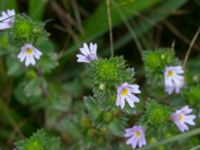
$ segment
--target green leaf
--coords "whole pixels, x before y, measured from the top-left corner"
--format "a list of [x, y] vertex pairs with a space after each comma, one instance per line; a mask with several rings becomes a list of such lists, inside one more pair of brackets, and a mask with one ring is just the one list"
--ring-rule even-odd
[[21, 103], [25, 105], [31, 105], [31, 106], [36, 108], [37, 107], [45, 106], [46, 102], [44, 99], [43, 90], [46, 90], [47, 88], [47, 84], [46, 80], [42, 77], [36, 77], [32, 79], [26, 79], [19, 82], [15, 89], [14, 93], [17, 100]]
[[13, 9], [17, 10], [18, 6], [17, 5], [17, 0], [0, 0], [0, 5], [1, 3], [0, 10]]
[[114, 135], [117, 136], [123, 137], [121, 136], [123, 136], [125, 127], [127, 123], [125, 122], [127, 122], [127, 118], [123, 117], [119, 119], [114, 119], [109, 125], [109, 132]]
[[28, 11], [29, 15], [35, 20], [41, 20], [44, 14], [46, 4], [47, 0], [29, 0], [28, 3], [28, 9], [29, 7]]
[[70, 139], [80, 139], [81, 135], [80, 128], [81, 127], [77, 125], [73, 119], [70, 119], [66, 117], [62, 119], [57, 128], [57, 130], [61, 132], [62, 133], [68, 134], [70, 135], [66, 135], [70, 137]]
[[22, 66], [24, 65], [22, 64], [21, 64], [16, 56], [12, 55], [9, 56], [11, 57], [7, 57], [6, 62], [7, 68], [8, 68], [7, 70], [7, 74], [12, 76], [17, 77], [21, 75], [25, 72], [26, 68]]
[[59, 138], [52, 136], [54, 137], [52, 137], [48, 135], [47, 134], [44, 130], [38, 130], [37, 132], [32, 135], [29, 139], [19, 141], [16, 143], [17, 149], [18, 150], [61, 150], [60, 143], [61, 145]]
[[39, 61], [39, 63], [38, 61], [39, 66], [44, 73], [50, 73], [54, 68], [58, 66], [58, 57], [56, 53], [48, 53], [50, 54], [43, 55]]
[[58, 55], [54, 52], [55, 50], [55, 48], [53, 44], [50, 40], [47, 40], [47, 41], [40, 44], [38, 48], [39, 49], [41, 50], [43, 54], [38, 62], [38, 64], [40, 68], [42, 71], [42, 72], [46, 73], [50, 73], [53, 69], [59, 65], [58, 60]]
[[87, 109], [88, 113], [88, 114], [92, 120], [96, 119], [99, 115], [101, 112], [101, 111], [96, 101], [96, 100], [91, 97], [85, 97], [84, 99], [84, 103]]

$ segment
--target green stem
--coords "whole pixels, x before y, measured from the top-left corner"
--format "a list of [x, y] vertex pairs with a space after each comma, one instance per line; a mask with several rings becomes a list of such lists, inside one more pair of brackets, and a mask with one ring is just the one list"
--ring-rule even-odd
[[181, 134], [178, 135], [168, 139], [161, 141], [157, 143], [146, 146], [140, 149], [137, 150], [144, 150], [148, 149], [148, 150], [156, 147], [160, 145], [164, 145], [170, 143], [184, 139], [194, 136], [200, 134], [200, 128], [199, 128], [192, 130], [192, 131]]
[[115, 56], [114, 55], [113, 40], [112, 24], [112, 21], [110, 9], [110, 0], [106, 0], [107, 10], [108, 19], [109, 27], [109, 33], [110, 39], [111, 53], [111, 57]]

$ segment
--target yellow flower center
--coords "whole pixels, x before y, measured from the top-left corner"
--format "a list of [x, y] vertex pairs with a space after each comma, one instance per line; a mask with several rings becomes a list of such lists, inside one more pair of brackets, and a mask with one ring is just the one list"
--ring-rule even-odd
[[126, 96], [128, 94], [128, 90], [129, 89], [125, 88], [121, 91], [121, 95], [124, 96]]
[[183, 121], [183, 115], [181, 114], [179, 114], [179, 118], [178, 116], [179, 121]]
[[136, 137], [140, 137], [141, 135], [142, 134], [138, 131], [136, 131], [135, 134]]
[[168, 77], [173, 77], [174, 75], [174, 71], [173, 70], [169, 70], [168, 73]]
[[32, 54], [33, 50], [31, 48], [27, 48], [26, 51], [27, 54]]

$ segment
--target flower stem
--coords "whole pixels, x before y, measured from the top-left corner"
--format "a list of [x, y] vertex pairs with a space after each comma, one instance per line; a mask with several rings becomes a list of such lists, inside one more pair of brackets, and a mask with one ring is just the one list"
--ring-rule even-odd
[[186, 66], [187, 61], [190, 53], [195, 42], [198, 37], [198, 36], [200, 32], [200, 27], [199, 27], [194, 36], [190, 44], [185, 57], [184, 60], [183, 64], [183, 68], [187, 67]]
[[147, 150], [152, 149], [160, 145], [164, 145], [170, 143], [184, 139], [194, 136], [200, 134], [200, 128], [198, 128], [193, 130], [192, 131], [181, 134], [178, 135], [168, 139], [158, 142], [154, 144], [148, 145], [150, 146], [146, 146], [138, 150], [144, 150], [149, 149]]
[[113, 40], [113, 38], [112, 25], [112, 21], [110, 9], [110, 0], [106, 0], [107, 12], [108, 18], [109, 30], [110, 42], [111, 56], [112, 58], [114, 55]]

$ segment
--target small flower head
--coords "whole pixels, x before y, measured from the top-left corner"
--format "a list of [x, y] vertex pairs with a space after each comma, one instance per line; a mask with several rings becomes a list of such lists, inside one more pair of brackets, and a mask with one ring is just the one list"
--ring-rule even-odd
[[2, 10], [2, 15], [0, 17], [0, 30], [5, 30], [3, 29], [11, 28], [13, 26], [15, 19], [14, 15], [15, 17], [15, 11], [13, 10], [7, 10], [7, 12], [3, 11]]
[[193, 112], [192, 111], [192, 109], [187, 106], [185, 106], [179, 110], [175, 110], [177, 111], [171, 115], [171, 118], [178, 127], [181, 132], [183, 132], [189, 130], [188, 125], [194, 126], [195, 124], [194, 119], [197, 117], [194, 115], [189, 113]]
[[170, 67], [166, 67], [164, 75], [165, 90], [169, 95], [173, 93], [174, 90], [177, 93], [179, 93], [181, 88], [184, 86], [184, 77], [181, 75], [185, 72], [184, 71], [181, 66], [177, 66], [173, 67], [174, 66], [168, 66]]
[[134, 102], [138, 102], [140, 101], [139, 98], [134, 95], [134, 94], [138, 94], [142, 92], [139, 90], [139, 86], [135, 84], [133, 85], [126, 83], [124, 83], [120, 85], [117, 90], [117, 94], [116, 105], [121, 107], [121, 109], [123, 109], [125, 105], [125, 98], [130, 106], [131, 107], [133, 108], [134, 106]]
[[40, 51], [31, 44], [26, 44], [21, 48], [21, 52], [18, 54], [17, 58], [18, 57], [20, 61], [21, 62], [25, 61], [25, 65], [27, 66], [31, 64], [33, 65], [37, 64], [36, 63], [35, 59], [39, 59], [42, 54]]
[[141, 149], [142, 146], [146, 145], [145, 133], [145, 129], [141, 126], [132, 126], [134, 127], [125, 129], [125, 133], [124, 136], [129, 139], [127, 141], [126, 143], [129, 144], [127, 145], [131, 144], [134, 150], [138, 145]]
[[86, 43], [84, 43], [82, 48], [80, 48], [80, 52], [83, 54], [78, 54], [76, 55], [78, 59], [77, 58], [77, 62], [80, 62], [89, 63], [94, 60], [95, 60], [99, 59], [97, 57], [97, 44], [90, 43], [89, 47]]
[[170, 108], [164, 105], [159, 103], [153, 99], [148, 99], [146, 104], [145, 105], [146, 110], [145, 110], [144, 114], [140, 119], [140, 123], [148, 125], [148, 127], [154, 128], [155, 129], [154, 134], [161, 135], [165, 130], [169, 122], [169, 120], [171, 113]]

